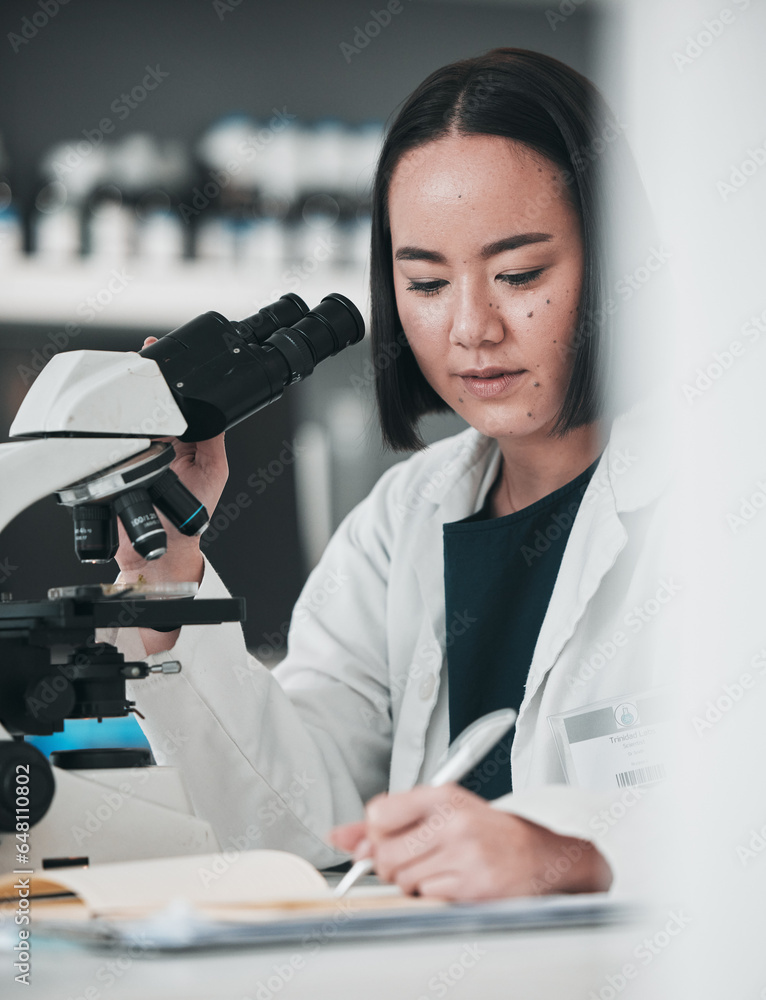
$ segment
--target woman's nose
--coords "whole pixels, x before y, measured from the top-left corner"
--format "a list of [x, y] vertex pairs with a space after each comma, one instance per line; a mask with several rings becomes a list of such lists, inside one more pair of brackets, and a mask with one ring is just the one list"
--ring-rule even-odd
[[486, 290], [473, 292], [466, 290], [463, 294], [456, 296], [454, 302], [454, 311], [451, 318], [450, 343], [468, 348], [475, 348], [484, 343], [498, 343], [504, 339], [506, 332], [499, 304]]

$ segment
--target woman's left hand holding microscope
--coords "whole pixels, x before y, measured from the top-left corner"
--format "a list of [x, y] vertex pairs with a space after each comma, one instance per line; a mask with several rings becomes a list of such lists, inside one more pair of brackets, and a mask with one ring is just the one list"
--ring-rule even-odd
[[[160, 513], [160, 518], [167, 533], [167, 552], [157, 560], [147, 561], [135, 551], [125, 532], [123, 525], [118, 521], [119, 547], [115, 558], [121, 570], [119, 582], [134, 583], [140, 579], [148, 583], [163, 582], [201, 582], [204, 564], [200, 548], [200, 538], [195, 536], [189, 537], [177, 531]], [[224, 442], [224, 433], [208, 440], [195, 443], [182, 442], [175, 438], [160, 438], [173, 444], [177, 456], [170, 467], [183, 483], [206, 508], [211, 517], [219, 501], [228, 476], [228, 466]], [[147, 655], [171, 649], [178, 638], [179, 630], [167, 633], [146, 629], [138, 629]], [[155, 342], [158, 338], [149, 337], [144, 341], [143, 348]]]

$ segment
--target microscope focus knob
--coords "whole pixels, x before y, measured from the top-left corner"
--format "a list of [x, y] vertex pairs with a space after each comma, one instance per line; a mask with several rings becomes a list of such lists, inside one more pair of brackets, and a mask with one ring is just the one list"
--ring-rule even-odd
[[42, 819], [52, 802], [55, 786], [52, 770], [46, 757], [35, 747], [21, 741], [0, 741], [0, 833], [22, 832], [30, 828]]

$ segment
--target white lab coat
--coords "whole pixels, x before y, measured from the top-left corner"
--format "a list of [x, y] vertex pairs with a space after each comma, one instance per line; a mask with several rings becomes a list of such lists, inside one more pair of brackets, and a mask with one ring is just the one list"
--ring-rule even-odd
[[[286, 660], [271, 673], [246, 652], [240, 625], [185, 626], [174, 649], [148, 660], [179, 659], [182, 673], [133, 683], [130, 693], [147, 719], [142, 723], [158, 762], [182, 767], [197, 813], [212, 823], [223, 848], [277, 847], [297, 852], [322, 867], [344, 860], [322, 837], [333, 825], [361, 818], [365, 801], [378, 792], [405, 790], [430, 778], [449, 741], [446, 647], [451, 629], [477, 627], [468, 621], [445, 622], [442, 525], [479, 510], [500, 466], [498, 443], [470, 429], [394, 466], [342, 523], [307, 582], [293, 613]], [[562, 833], [592, 840], [612, 864], [616, 888], [632, 889], [641, 879], [632, 822], [623, 820], [632, 800], [605, 814], [615, 796], [567, 786], [547, 717], [611, 697], [624, 698], [664, 682], [650, 644], [650, 624], [596, 669], [594, 655], [610, 641], [635, 606], [642, 606], [662, 583], [657, 505], [668, 471], [648, 450], [636, 412], [618, 419], [576, 516], [533, 656], [512, 750], [513, 793], [494, 804]], [[129, 657], [146, 658], [136, 630], [122, 629], [111, 637]], [[207, 561], [198, 598], [227, 596], [227, 590]], [[267, 568], [252, 570], [268, 586]]]

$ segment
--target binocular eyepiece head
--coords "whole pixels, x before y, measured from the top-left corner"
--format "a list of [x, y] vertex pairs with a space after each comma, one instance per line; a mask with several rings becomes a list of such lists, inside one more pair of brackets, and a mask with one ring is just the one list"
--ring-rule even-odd
[[206, 312], [139, 352], [157, 363], [188, 425], [182, 441], [200, 441], [215, 436], [280, 397], [285, 387], [308, 377], [319, 363], [363, 339], [365, 330], [363, 317], [352, 301], [337, 292], [327, 296], [311, 311], [299, 296], [289, 293], [244, 320], [232, 322], [216, 312]]

